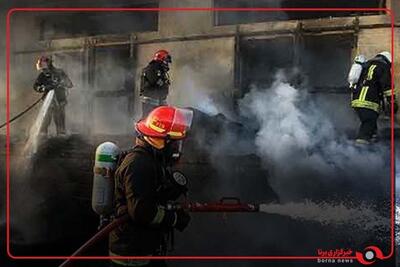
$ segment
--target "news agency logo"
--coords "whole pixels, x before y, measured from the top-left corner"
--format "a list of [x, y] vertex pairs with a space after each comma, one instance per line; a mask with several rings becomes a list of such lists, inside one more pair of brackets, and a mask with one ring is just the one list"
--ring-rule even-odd
[[353, 259], [345, 258], [353, 256], [353, 250], [349, 249], [345, 249], [341, 248], [342, 249], [334, 249], [328, 250], [318, 249], [317, 252], [318, 257], [317, 262], [322, 264], [327, 263], [331, 264], [333, 263], [340, 264], [353, 263]]
[[[317, 252], [318, 257], [317, 262], [320, 263], [328, 263], [330, 264], [335, 263], [340, 264], [353, 263], [353, 259], [348, 257], [354, 257], [353, 250], [349, 249], [334, 249], [328, 250], [318, 249]], [[360, 264], [366, 265], [370, 265], [377, 261], [375, 260], [380, 260], [384, 259], [383, 253], [378, 247], [370, 246], [365, 248], [363, 252], [355, 251], [355, 257]]]
[[342, 264], [350, 264], [354, 263], [354, 261], [353, 259], [349, 259], [333, 258], [321, 258], [317, 259], [317, 262], [322, 264], [326, 263], [333, 264], [331, 263]]
[[370, 247], [365, 248], [363, 252], [356, 252], [356, 257], [359, 262], [364, 265], [369, 265], [375, 262], [377, 259], [382, 260], [384, 259], [384, 256], [382, 251], [377, 247], [373, 246], [368, 246]]

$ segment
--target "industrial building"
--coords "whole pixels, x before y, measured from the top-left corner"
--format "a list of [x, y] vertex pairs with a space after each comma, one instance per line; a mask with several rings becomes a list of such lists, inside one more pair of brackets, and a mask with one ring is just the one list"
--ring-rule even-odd
[[[34, 210], [37, 205], [45, 207], [37, 224], [46, 223], [47, 229], [39, 231], [44, 239], [31, 235], [38, 255], [51, 248], [50, 253], [70, 253], [96, 229], [97, 217], [90, 210], [91, 181], [94, 149], [101, 142], [110, 140], [125, 148], [129, 147], [133, 139], [133, 124], [141, 115], [139, 92], [141, 71], [151, 59], [155, 51], [166, 48], [173, 57], [170, 74], [172, 82], [168, 102], [183, 107], [192, 107], [215, 119], [211, 123], [208, 118], [199, 128], [204, 127], [241, 127], [235, 123], [242, 99], [254, 88], [268, 90], [279, 72], [290, 73], [288, 81], [292, 86], [302, 88], [324, 108], [333, 124], [349, 138], [354, 137], [358, 123], [349, 103], [350, 94], [347, 82], [347, 74], [355, 55], [363, 54], [369, 58], [384, 50], [391, 50], [392, 14], [394, 22], [394, 51], [395, 85], [400, 83], [400, 0], [311, 1], [299, 0], [189, 0], [81, 1], [36, 1], [18, 0], [2, 9], [3, 15], [10, 7], [77, 7], [143, 8], [148, 10], [115, 10], [103, 11], [45, 10], [27, 11], [15, 10], [10, 16], [10, 111], [11, 117], [41, 97], [31, 89], [37, 74], [35, 67], [37, 59], [43, 54], [52, 55], [56, 66], [64, 69], [75, 86], [69, 91], [66, 113], [68, 138], [62, 139], [50, 136], [43, 144], [34, 163], [36, 183], [28, 183], [41, 198], [33, 198], [28, 207]], [[310, 224], [299, 226], [287, 218], [265, 218], [256, 223], [248, 223], [248, 218], [256, 220], [252, 214], [248, 217], [233, 215], [227, 221], [218, 215], [195, 215], [193, 230], [186, 236], [178, 233], [175, 255], [195, 255], [220, 254], [237, 255], [286, 255], [292, 253], [303, 255], [314, 252], [313, 248], [330, 241], [330, 237], [312, 233], [325, 230], [323, 226]], [[182, 165], [193, 181], [192, 197], [209, 200], [228, 195], [238, 196], [247, 201], [277, 201], [280, 197], [269, 180], [270, 171], [254, 153], [222, 153], [192, 152], [199, 147], [192, 144]], [[38, 111], [37, 107], [10, 125], [12, 175], [18, 176], [18, 164], [24, 156], [22, 151]], [[320, 8], [386, 8], [392, 10], [390, 14], [382, 10], [328, 11], [263, 11], [213, 10], [207, 8], [229, 8], [234, 7], [294, 8], [299, 7]], [[272, 243], [252, 239], [260, 225], [267, 227], [283, 225], [288, 229], [269, 234], [277, 242], [281, 233], [287, 233], [283, 239], [294, 236], [293, 244], [276, 247]], [[29, 252], [32, 244], [24, 239], [24, 230], [16, 229], [14, 243], [16, 254], [23, 255]], [[20, 197], [13, 195], [22, 182], [18, 177], [11, 188], [15, 207], [23, 205]], [[224, 243], [227, 238], [236, 235], [251, 246], [237, 247], [238, 242]], [[59, 207], [58, 203], [66, 203], [64, 213], [53, 217]], [[321, 182], [321, 191], [312, 195], [319, 199], [330, 190], [324, 189]], [[203, 8], [203, 10], [156, 10], [170, 8]], [[32, 213], [22, 214], [16, 211], [16, 217], [28, 220]], [[304, 247], [301, 242], [307, 234], [313, 236]], [[60, 249], [52, 246], [64, 239], [65, 245]], [[0, 140], [4, 145], [5, 131], [1, 128]], [[238, 266], [266, 266], [259, 262]], [[342, 184], [332, 188], [339, 196]], [[389, 141], [385, 124], [383, 136], [385, 141]], [[71, 230], [64, 230], [62, 224], [67, 221]], [[215, 245], [210, 248], [210, 240], [204, 237], [213, 237]], [[356, 244], [361, 246], [372, 240], [368, 239]], [[5, 103], [4, 92], [0, 98], [3, 107]], [[102, 247], [90, 253], [104, 252]], [[176, 262], [177, 266], [186, 266], [184, 262]], [[197, 240], [186, 247], [188, 240]], [[382, 176], [388, 174], [390, 170], [384, 170]], [[220, 163], [220, 169], [215, 167], [215, 162]], [[213, 266], [224, 266], [221, 261]], [[245, 234], [238, 234], [239, 229], [244, 230]], [[242, 225], [248, 225], [248, 229], [241, 229]], [[351, 191], [343, 188], [343, 194]], [[316, 185], [310, 182], [305, 187]], [[226, 177], [232, 177], [227, 184]], [[82, 226], [82, 219], [88, 223]]]
[[[16, 112], [36, 97], [29, 88], [36, 75], [34, 68], [36, 59], [43, 53], [52, 53], [55, 57], [56, 65], [66, 68], [75, 85], [70, 95], [70, 103], [78, 104], [79, 114], [74, 114], [73, 119], [67, 118], [70, 131], [95, 134], [128, 133], [132, 127], [123, 122], [138, 111], [138, 85], [141, 68], [147, 64], [155, 50], [162, 48], [170, 50], [174, 58], [171, 76], [174, 88], [171, 97], [177, 104], [187, 97], [184, 93], [188, 72], [195, 72], [195, 79], [202, 81], [200, 86], [216, 99], [229, 99], [233, 102], [225, 101], [226, 109], [231, 109], [235, 99], [244, 95], [249, 89], [249, 84], [259, 84], [270, 80], [276, 70], [296, 66], [303, 69], [310, 82], [309, 89], [319, 93], [347, 94], [346, 75], [354, 55], [361, 53], [369, 57], [382, 50], [390, 50], [391, 38], [390, 16], [382, 12], [361, 11], [357, 12], [302, 12], [212, 11], [90, 12], [17, 12], [11, 16], [12, 55], [11, 60], [12, 89], [11, 98], [11, 113]], [[280, 1], [280, 5], [268, 1], [165, 1], [135, 1], [135, 5], [114, 1], [112, 7], [142, 7], [146, 8], [167, 7], [293, 7], [306, 5], [300, 1]], [[353, 6], [375, 8], [386, 7], [395, 9], [396, 1], [373, 1], [352, 2], [340, 1], [326, 7], [349, 7]], [[26, 132], [26, 122], [22, 120], [12, 126]], [[128, 115], [117, 120], [106, 115], [111, 113]], [[96, 6], [80, 1], [76, 7]], [[324, 4], [309, 4], [310, 7], [327, 6]], [[395, 52], [400, 42], [395, 40]], [[86, 98], [79, 99], [83, 91]], [[57, 2], [57, 6], [62, 6], [63, 2]], [[41, 6], [51, 6], [45, 2]], [[335, 71], [331, 71], [333, 61]], [[102, 108], [108, 103], [107, 110]], [[396, 24], [395, 33], [399, 30]]]

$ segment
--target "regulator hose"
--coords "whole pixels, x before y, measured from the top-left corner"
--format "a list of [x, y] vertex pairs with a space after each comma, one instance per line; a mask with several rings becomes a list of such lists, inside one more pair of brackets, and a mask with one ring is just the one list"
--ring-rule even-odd
[[127, 214], [123, 216], [114, 220], [113, 221], [98, 232], [90, 239], [85, 243], [77, 250], [66, 260], [58, 267], [66, 267], [71, 265], [73, 258], [71, 257], [75, 257], [80, 255], [88, 249], [99, 241], [103, 239], [114, 229], [120, 225], [128, 221], [129, 219], [129, 215]]
[[43, 98], [40, 98], [24, 110], [17, 115], [15, 116], [7, 122], [7, 121], [4, 123], [0, 125], [0, 129], [7, 125], [7, 123], [10, 123], [14, 121], [22, 116], [29, 111], [39, 103], [42, 99]]

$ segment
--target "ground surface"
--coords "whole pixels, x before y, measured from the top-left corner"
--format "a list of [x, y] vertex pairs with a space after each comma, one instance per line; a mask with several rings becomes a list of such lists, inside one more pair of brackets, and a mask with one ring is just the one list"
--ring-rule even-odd
[[[277, 214], [193, 214], [191, 224], [184, 233], [176, 233], [175, 249], [171, 255], [315, 255], [318, 248], [326, 250], [340, 248], [351, 248], [359, 251], [371, 244], [379, 246], [383, 251], [387, 251], [389, 242], [387, 238], [388, 206], [384, 193], [371, 189], [368, 196], [355, 192], [360, 198], [349, 199], [354, 207], [340, 207], [340, 203], [348, 199], [348, 190], [333, 186], [325, 190], [321, 185], [321, 190], [335, 195], [333, 205], [319, 206], [321, 195], [315, 193], [315, 199], [303, 205], [291, 205], [283, 203]], [[12, 155], [12, 163], [11, 202], [13, 223], [11, 248], [14, 255], [69, 255], [96, 231], [98, 220], [96, 215], [91, 211], [90, 203], [93, 156], [95, 145], [111, 137], [100, 137], [95, 140], [88, 140], [78, 136], [70, 136], [66, 138], [50, 138], [42, 146], [37, 156], [30, 161], [34, 169], [26, 176], [21, 176], [21, 163], [26, 163], [19, 152]], [[243, 202], [270, 203], [278, 200], [277, 194], [270, 185], [268, 170], [261, 166], [260, 159], [254, 155], [233, 155], [221, 157], [217, 155], [195, 154], [187, 153], [181, 167], [190, 178], [190, 199], [202, 201], [214, 201], [223, 196], [239, 196]], [[294, 262], [254, 261], [174, 261], [170, 266], [321, 266], [315, 261]], [[374, 217], [381, 222], [369, 229], [366, 222], [357, 222], [348, 218], [346, 212], [351, 213], [359, 212], [359, 206], [369, 197], [372, 204], [360, 212]], [[4, 266], [57, 266], [59, 261], [12, 262], [3, 258]], [[112, 137], [122, 147], [128, 147], [134, 137]], [[106, 262], [86, 261], [88, 262], [76, 262], [73, 266], [107, 266]], [[104, 241], [87, 254], [96, 255], [107, 253]], [[309, 212], [310, 217], [294, 216], [296, 208]], [[394, 261], [389, 262], [379, 262], [373, 266], [394, 266]], [[319, 214], [326, 217], [324, 222], [311, 218]], [[22, 147], [14, 144], [11, 151], [20, 152]], [[334, 224], [336, 217], [344, 220]], [[347, 266], [359, 266], [355, 262]], [[4, 223], [0, 232], [5, 232]], [[325, 263], [324, 266], [338, 266]], [[190, 152], [193, 144], [188, 144]], [[373, 203], [380, 203], [378, 208]], [[324, 213], [323, 209], [330, 211]], [[220, 168], [216, 168], [220, 162]]]

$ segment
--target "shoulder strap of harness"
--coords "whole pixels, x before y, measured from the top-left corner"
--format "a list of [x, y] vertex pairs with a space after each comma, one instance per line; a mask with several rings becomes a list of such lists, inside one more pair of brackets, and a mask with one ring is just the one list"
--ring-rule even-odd
[[117, 163], [117, 168], [119, 167], [127, 155], [133, 152], [143, 153], [149, 153], [145, 149], [139, 146], [136, 146], [127, 150], [122, 151], [119, 156]]

